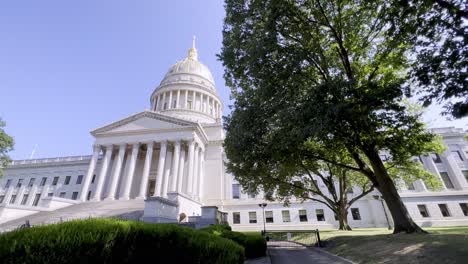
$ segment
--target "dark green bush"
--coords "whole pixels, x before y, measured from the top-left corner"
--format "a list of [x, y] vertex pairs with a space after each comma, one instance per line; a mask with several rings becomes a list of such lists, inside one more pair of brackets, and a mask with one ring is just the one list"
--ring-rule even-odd
[[231, 227], [224, 225], [212, 225], [199, 230], [220, 236], [234, 241], [240, 245], [245, 248], [245, 254], [246, 258], [254, 258], [258, 257], [265, 256], [267, 247], [266, 242], [263, 236], [259, 234], [243, 234], [245, 233], [231, 231]]
[[226, 239], [188, 228], [170, 224], [151, 224], [129, 221], [105, 219], [95, 219], [68, 222], [61, 224], [19, 230], [0, 235], [0, 263], [144, 263], [148, 262], [155, 263], [229, 263], [238, 264], [244, 262], [244, 251], [242, 247], [230, 240]]

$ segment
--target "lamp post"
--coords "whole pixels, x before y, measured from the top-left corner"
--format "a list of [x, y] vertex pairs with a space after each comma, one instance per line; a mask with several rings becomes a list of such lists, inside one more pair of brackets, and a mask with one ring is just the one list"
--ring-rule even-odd
[[385, 208], [384, 201], [383, 197], [378, 195], [373, 195], [373, 198], [381, 201], [381, 202], [383, 209], [385, 217], [387, 222], [388, 228], [388, 230], [391, 230], [392, 229], [389, 221], [387, 213]]
[[264, 227], [263, 234], [264, 236], [266, 235], [266, 231], [265, 216], [265, 208], [267, 205], [266, 203], [262, 203], [258, 205], [260, 206], [258, 207], [261, 207], [263, 211], [263, 221]]

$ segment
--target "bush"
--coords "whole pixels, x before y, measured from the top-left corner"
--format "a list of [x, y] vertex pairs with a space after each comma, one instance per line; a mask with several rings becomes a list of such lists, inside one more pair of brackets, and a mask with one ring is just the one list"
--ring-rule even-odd
[[212, 225], [207, 227], [200, 229], [202, 231], [217, 235], [234, 241], [240, 245], [245, 248], [245, 254], [246, 258], [255, 258], [265, 256], [267, 246], [264, 237], [259, 234], [243, 234], [245, 233], [231, 231], [230, 227], [226, 225]]
[[163, 263], [228, 263], [239, 264], [244, 262], [244, 249], [233, 241], [188, 228], [170, 224], [151, 224], [129, 221], [105, 219], [93, 219], [68, 222], [57, 225], [51, 225], [19, 230], [0, 235], [0, 263], [144, 263], [148, 262]]

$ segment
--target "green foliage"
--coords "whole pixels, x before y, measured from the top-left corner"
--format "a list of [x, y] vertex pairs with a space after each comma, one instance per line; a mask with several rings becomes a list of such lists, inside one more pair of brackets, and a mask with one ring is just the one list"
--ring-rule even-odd
[[[408, 73], [412, 65], [406, 55], [414, 49], [415, 39], [409, 30], [401, 32], [398, 14], [400, 10], [387, 0], [367, 1], [296, 0], [292, 1], [270, 0], [227, 0], [225, 21], [223, 33], [223, 47], [220, 57], [225, 67], [225, 79], [235, 99], [233, 112], [225, 119], [226, 138], [225, 148], [228, 159], [227, 168], [248, 191], [255, 191], [259, 181], [251, 178], [262, 177], [264, 190], [268, 195], [277, 191], [270, 187], [278, 180], [288, 182], [300, 174], [298, 168], [305, 165], [315, 168], [319, 161], [344, 167], [364, 175], [382, 194], [386, 200], [396, 224], [395, 232], [412, 232], [417, 229], [402, 203], [383, 161], [379, 156], [379, 151], [385, 151], [395, 164], [408, 164], [412, 158], [435, 150], [432, 143], [436, 138], [420, 120], [419, 114], [402, 102], [410, 94]], [[307, 184], [306, 180], [300, 179], [301, 184]]]
[[245, 251], [246, 258], [255, 258], [265, 256], [266, 252], [266, 247], [267, 247], [265, 238], [259, 234], [246, 234], [239, 232], [231, 231], [230, 226], [226, 225], [212, 225], [199, 230], [210, 233], [234, 241], [243, 247], [244, 247]]
[[3, 171], [2, 169], [6, 167], [10, 161], [10, 157], [6, 154], [10, 151], [13, 150], [14, 142], [13, 138], [8, 135], [4, 130], [3, 128], [5, 127], [5, 123], [0, 117], [0, 176], [2, 176]]
[[244, 263], [244, 249], [232, 241], [188, 228], [170, 224], [150, 224], [138, 222], [106, 219], [94, 219], [92, 220], [82, 220], [15, 231], [0, 235], [0, 258], [3, 263], [145, 263], [150, 260], [175, 263]]

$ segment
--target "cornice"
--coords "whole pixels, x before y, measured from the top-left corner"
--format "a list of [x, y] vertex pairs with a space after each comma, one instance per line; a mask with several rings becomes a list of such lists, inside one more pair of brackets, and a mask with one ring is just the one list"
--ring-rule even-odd
[[124, 125], [144, 117], [152, 118], [153, 119], [167, 122], [183, 126], [196, 126], [197, 123], [172, 117], [155, 112], [147, 110], [136, 114], [135, 114], [115, 122], [109, 124], [97, 129], [92, 130], [91, 133], [94, 137], [101, 133], [107, 132], [113, 129]]

